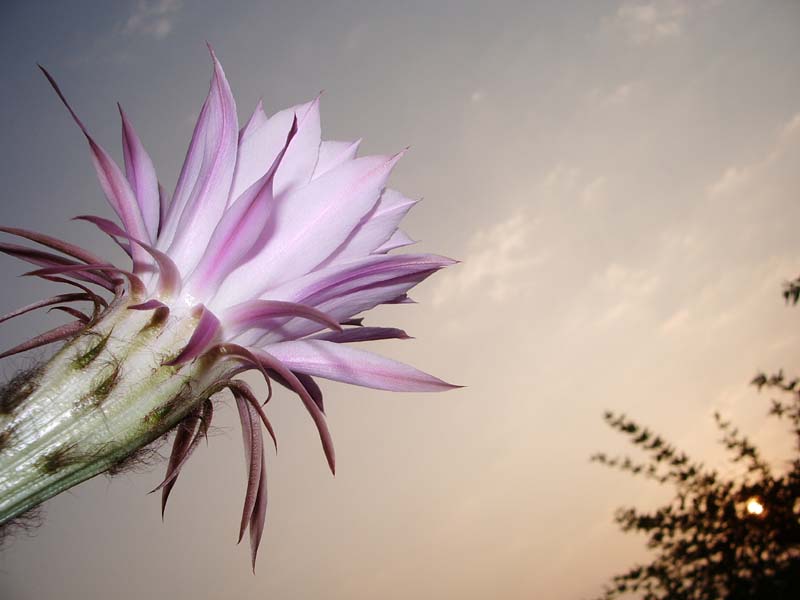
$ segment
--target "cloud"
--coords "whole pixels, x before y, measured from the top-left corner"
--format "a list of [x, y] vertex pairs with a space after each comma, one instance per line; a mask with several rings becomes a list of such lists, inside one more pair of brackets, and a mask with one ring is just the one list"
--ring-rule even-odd
[[770, 183], [771, 178], [768, 171], [776, 168], [780, 169], [782, 163], [791, 160], [792, 155], [800, 145], [800, 111], [792, 116], [781, 129], [773, 145], [762, 158], [750, 164], [742, 165], [732, 165], [725, 168], [718, 178], [707, 187], [707, 195], [712, 198], [723, 197], [735, 195], [756, 187], [763, 188]]
[[723, 4], [725, 0], [653, 0], [646, 2], [639, 0], [627, 0], [619, 7], [613, 20], [627, 35], [630, 41], [637, 45], [654, 44], [679, 37], [684, 34], [688, 19], [693, 15], [705, 10], [713, 9]]
[[156, 39], [163, 39], [171, 33], [174, 27], [175, 18], [181, 7], [183, 0], [138, 0], [134, 10], [123, 27], [125, 33], [152, 37]]
[[800, 113], [796, 113], [779, 129], [772, 144], [764, 150], [762, 156], [750, 163], [728, 166], [706, 187], [704, 202], [693, 217], [692, 231], [673, 232], [662, 237], [663, 255], [671, 257], [676, 272], [690, 264], [727, 265], [724, 271], [711, 272], [686, 297], [684, 303], [661, 323], [661, 332], [671, 335], [683, 334], [701, 325], [710, 328], [742, 323], [779, 295], [781, 282], [796, 274], [798, 254], [795, 250], [793, 223], [800, 217], [796, 199], [800, 179], [796, 167], [800, 149]]
[[632, 2], [626, 2], [618, 8], [616, 18], [618, 22], [626, 32], [633, 43], [638, 44], [645, 44], [658, 42], [670, 38], [678, 37], [683, 33], [684, 21], [689, 9], [685, 2], [674, 1], [666, 2], [661, 1], [648, 3]]
[[587, 218], [594, 219], [597, 213], [607, 209], [609, 202], [609, 178], [604, 175], [589, 176], [576, 167], [558, 163], [536, 181], [513, 193], [525, 200], [515, 204], [510, 213], [472, 234], [464, 251], [459, 253], [462, 263], [438, 276], [433, 295], [434, 306], [450, 305], [454, 302], [467, 299], [473, 308], [480, 302], [494, 306], [505, 303], [512, 304], [527, 298], [532, 290], [541, 289], [542, 281], [546, 281], [550, 272], [563, 272], [564, 260], [558, 253], [571, 252], [570, 240], [583, 235], [574, 224]]
[[435, 306], [446, 304], [452, 299], [478, 295], [488, 298], [495, 302], [502, 302], [519, 291], [527, 283], [526, 271], [545, 260], [545, 255], [532, 255], [529, 242], [533, 230], [537, 225], [524, 211], [520, 210], [509, 218], [486, 229], [476, 232], [470, 239], [467, 254], [462, 265], [447, 271], [439, 280], [439, 284], [434, 293], [433, 300]]
[[639, 82], [624, 82], [610, 89], [596, 88], [591, 89], [588, 95], [587, 100], [591, 106], [600, 108], [626, 105], [641, 86]]

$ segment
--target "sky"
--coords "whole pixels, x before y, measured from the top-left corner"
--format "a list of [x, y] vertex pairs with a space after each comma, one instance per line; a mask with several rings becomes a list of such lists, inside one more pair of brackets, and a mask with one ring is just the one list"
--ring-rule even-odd
[[[282, 447], [268, 456], [270, 507], [256, 574], [251, 573], [247, 547], [235, 545], [245, 479], [235, 408], [223, 401], [214, 435], [183, 471], [162, 524], [158, 498], [146, 493], [159, 482], [164, 466], [85, 483], [46, 503], [44, 524], [30, 537], [20, 536], [0, 551], [0, 595], [7, 600], [168, 597], [260, 599], [586, 598], [599, 593], [606, 579], [647, 557], [643, 539], [617, 531], [612, 514], [620, 506], [656, 507], [666, 490], [590, 463], [593, 452], [624, 453], [629, 449], [601, 420], [604, 409], [625, 413], [726, 473], [734, 473], [719, 451], [712, 415], [716, 410], [738, 422], [779, 466], [788, 455], [791, 439], [765, 417], [768, 400], [747, 384], [757, 370], [797, 370], [799, 312], [782, 304], [782, 283], [800, 273], [800, 72], [800, 4], [792, 0], [426, 1], [235, 1], [220, 3], [179, 0], [7, 2], [0, 7], [0, 183], [0, 224], [32, 228], [113, 253], [107, 241], [70, 217], [87, 212], [109, 216], [84, 141], [35, 65], [47, 65], [97, 139], [120, 160], [117, 100], [132, 118], [168, 190], [174, 185], [212, 71], [204, 42], [214, 45], [235, 94], [241, 123], [261, 97], [268, 113], [321, 95], [324, 139], [363, 139], [362, 153], [389, 153], [411, 146], [392, 175], [391, 186], [421, 201], [403, 223], [421, 251], [440, 253], [462, 261], [414, 289], [415, 305], [386, 306], [369, 314], [368, 321], [405, 328], [416, 340], [374, 343], [375, 350], [467, 387], [441, 395], [395, 394], [325, 382], [326, 405], [337, 451], [337, 475], [330, 476], [311, 424], [293, 397], [278, 397], [269, 405]], [[26, 266], [3, 256], [0, 266], [0, 311], [40, 298], [48, 286], [16, 277]], [[3, 347], [61, 321], [53, 314], [2, 325]], [[31, 358], [3, 360], [0, 373], [8, 378]]]

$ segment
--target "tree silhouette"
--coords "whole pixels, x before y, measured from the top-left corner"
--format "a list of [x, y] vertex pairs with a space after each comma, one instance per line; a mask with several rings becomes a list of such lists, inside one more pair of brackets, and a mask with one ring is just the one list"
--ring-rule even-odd
[[[722, 434], [721, 442], [733, 462], [743, 467], [739, 476], [727, 477], [695, 460], [650, 430], [623, 415], [607, 412], [604, 417], [608, 425], [622, 434], [647, 456], [643, 463], [599, 453], [591, 457], [593, 461], [671, 486], [675, 493], [668, 503], [652, 512], [645, 512], [632, 508], [620, 508], [614, 518], [624, 532], [640, 532], [648, 536], [647, 547], [655, 551], [655, 558], [648, 564], [641, 564], [613, 577], [600, 598], [605, 599], [634, 597], [646, 600], [679, 600], [800, 599], [800, 378], [788, 379], [780, 372], [770, 375], [759, 373], [751, 382], [760, 390], [773, 391], [769, 415], [789, 425], [795, 438], [795, 453], [787, 472], [776, 475], [755, 445], [730, 422], [715, 414], [716, 424]], [[800, 278], [785, 284], [783, 294], [786, 302], [796, 305], [800, 299], [800, 282]]]

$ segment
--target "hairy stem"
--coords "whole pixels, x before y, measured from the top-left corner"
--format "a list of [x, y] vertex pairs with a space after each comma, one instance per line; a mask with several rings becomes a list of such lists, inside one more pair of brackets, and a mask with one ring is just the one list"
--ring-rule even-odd
[[45, 364], [11, 380], [0, 399], [0, 525], [64, 490], [107, 470], [170, 430], [210, 393], [215, 383], [224, 377], [224, 362], [213, 357], [199, 359], [181, 366], [163, 365], [182, 350], [196, 325], [196, 320], [187, 314], [176, 316], [165, 312], [129, 310], [125, 299], [114, 304], [108, 311], [62, 348]]

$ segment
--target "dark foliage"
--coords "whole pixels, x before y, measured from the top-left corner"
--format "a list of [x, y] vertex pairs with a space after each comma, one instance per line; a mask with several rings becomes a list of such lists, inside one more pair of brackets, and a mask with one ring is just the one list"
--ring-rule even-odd
[[[597, 454], [591, 460], [674, 487], [675, 495], [668, 503], [652, 512], [643, 512], [633, 508], [620, 508], [614, 518], [624, 532], [638, 532], [647, 535], [647, 546], [656, 553], [651, 563], [636, 566], [612, 578], [600, 599], [641, 598], [648, 600], [732, 600], [746, 599], [784, 600], [800, 598], [800, 378], [787, 379], [781, 371], [770, 376], [760, 372], [751, 383], [760, 390], [774, 392], [768, 414], [790, 426], [796, 442], [796, 452], [787, 471], [777, 475], [745, 435], [718, 414], [714, 417], [722, 436], [720, 441], [729, 453], [732, 461], [742, 467], [738, 476], [727, 477], [688, 456], [655, 433], [622, 415], [606, 412], [605, 421], [646, 454], [643, 462]], [[784, 293], [787, 302], [795, 304], [800, 296], [799, 279], [786, 285]]]

